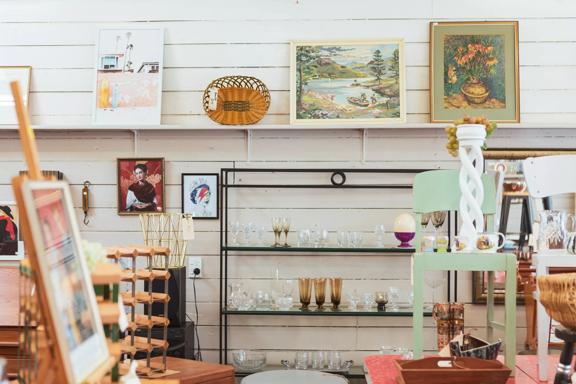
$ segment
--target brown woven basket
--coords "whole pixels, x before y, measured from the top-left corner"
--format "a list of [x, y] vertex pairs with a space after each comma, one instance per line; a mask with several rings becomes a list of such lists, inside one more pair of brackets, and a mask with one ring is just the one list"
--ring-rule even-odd
[[573, 330], [576, 329], [576, 273], [569, 273], [565, 274], [557, 274], [538, 277], [538, 284], [540, 291], [540, 301], [545, 308], [549, 316], [553, 319], [557, 321], [565, 327]]
[[[212, 81], [208, 86], [204, 92], [203, 99], [203, 106], [206, 113], [212, 120], [225, 125], [243, 125], [254, 124], [261, 120], [267, 111], [270, 105], [270, 94], [267, 88], [263, 82], [253, 77], [245, 76], [225, 76]], [[210, 110], [210, 88], [218, 89], [217, 105], [215, 110]]]

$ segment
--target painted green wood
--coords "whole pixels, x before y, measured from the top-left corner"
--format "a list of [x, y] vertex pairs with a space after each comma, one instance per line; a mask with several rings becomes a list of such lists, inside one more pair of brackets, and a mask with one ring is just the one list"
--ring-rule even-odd
[[[508, 367], [514, 372], [515, 368], [516, 338], [516, 256], [512, 254], [498, 253], [421, 253], [421, 228], [420, 224], [422, 213], [438, 211], [458, 211], [460, 201], [459, 170], [438, 170], [420, 173], [414, 178], [413, 201], [413, 207], [416, 218], [416, 226], [415, 247], [417, 251], [413, 256], [413, 287], [414, 291], [413, 336], [414, 354], [415, 358], [421, 358], [423, 349], [423, 315], [424, 273], [429, 270], [452, 271], [487, 271], [489, 275], [487, 309], [487, 321], [488, 335], [493, 337], [494, 319], [494, 271], [504, 271], [506, 275], [505, 314], [505, 360]], [[493, 228], [493, 216], [496, 211], [496, 192], [494, 178], [483, 174], [484, 194], [482, 209], [487, 216], [487, 228]]]
[[[505, 316], [505, 360], [508, 367], [514, 370], [515, 363], [516, 343], [516, 260], [515, 254], [497, 253], [490, 254], [484, 253], [415, 253], [413, 264], [414, 299], [413, 322], [413, 341], [415, 358], [421, 358], [423, 349], [423, 304], [424, 288], [423, 284], [425, 270], [444, 270], [467, 271], [475, 270], [488, 271], [504, 271], [506, 275]], [[491, 289], [492, 293], [492, 305], [488, 305], [487, 324], [489, 335], [492, 327], [494, 309], [493, 291], [494, 287], [492, 283]]]

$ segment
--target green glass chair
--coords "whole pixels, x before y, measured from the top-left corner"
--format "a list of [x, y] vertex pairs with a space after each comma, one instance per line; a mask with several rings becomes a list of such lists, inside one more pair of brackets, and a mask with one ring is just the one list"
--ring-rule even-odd
[[[489, 342], [493, 340], [493, 329], [499, 329], [504, 331], [505, 363], [514, 373], [516, 346], [516, 255], [507, 253], [483, 253], [479, 252], [463, 253], [443, 253], [421, 252], [421, 228], [420, 224], [421, 214], [436, 211], [458, 211], [460, 199], [459, 178], [459, 170], [436, 170], [421, 173], [415, 176], [413, 187], [413, 207], [416, 218], [415, 253], [413, 257], [414, 310], [413, 317], [413, 333], [414, 355], [416, 359], [422, 357], [423, 345], [423, 309], [424, 275], [425, 271], [488, 271], [487, 298], [487, 334]], [[504, 324], [494, 321], [494, 271], [504, 271], [506, 275], [505, 290], [505, 320]], [[487, 227], [489, 232], [493, 230], [493, 217], [496, 211], [495, 192], [495, 184], [493, 178], [483, 174], [484, 194], [482, 209], [487, 218]]]

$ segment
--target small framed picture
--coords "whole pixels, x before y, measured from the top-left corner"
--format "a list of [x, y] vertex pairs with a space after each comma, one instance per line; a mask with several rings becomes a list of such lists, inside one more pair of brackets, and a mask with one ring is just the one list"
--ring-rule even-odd
[[165, 212], [164, 189], [164, 158], [119, 158], [117, 162], [118, 188], [118, 215], [137, 215], [143, 212]]
[[219, 175], [215, 173], [213, 174], [182, 174], [182, 213], [192, 214], [195, 219], [219, 219], [219, 197], [218, 193], [219, 181]]
[[0, 261], [11, 261], [23, 259], [24, 253], [24, 245], [19, 232], [19, 213], [16, 203], [12, 201], [0, 201]]
[[50, 330], [58, 347], [62, 365], [65, 372], [67, 382], [84, 382], [92, 374], [103, 366], [109, 360], [109, 352], [101, 320], [99, 316], [96, 299], [80, 242], [80, 237], [68, 184], [60, 181], [27, 181], [22, 184], [22, 195], [25, 212], [35, 251], [35, 270], [40, 290], [45, 293], [39, 297], [45, 310], [42, 315], [50, 319]]

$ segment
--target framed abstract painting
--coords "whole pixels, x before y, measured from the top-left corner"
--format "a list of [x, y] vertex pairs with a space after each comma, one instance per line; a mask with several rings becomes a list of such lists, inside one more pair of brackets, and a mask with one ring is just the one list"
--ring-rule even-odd
[[380, 124], [404, 122], [406, 118], [403, 40], [382, 40], [377, 41], [343, 42], [291, 42], [291, 108], [290, 115], [292, 124], [321, 124], [326, 125], [363, 123], [368, 124]]
[[213, 174], [192, 174], [186, 173], [182, 175], [182, 212], [188, 214], [192, 214], [195, 219], [219, 219], [219, 197], [218, 193], [219, 183], [219, 175], [215, 173]]
[[477, 116], [482, 115], [492, 121], [501, 122], [520, 122], [519, 81], [518, 21], [490, 21], [466, 22], [430, 22], [430, 109], [432, 122], [450, 122], [467, 115]]
[[164, 158], [119, 158], [117, 162], [118, 190], [118, 215], [136, 215], [147, 212], [155, 212], [160, 213], [165, 212], [164, 189], [165, 178], [164, 177]]

